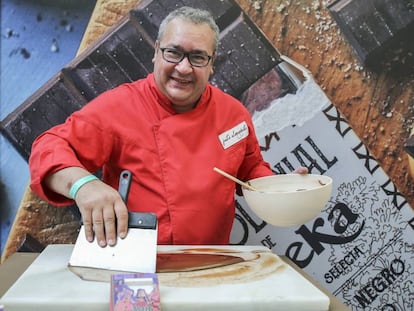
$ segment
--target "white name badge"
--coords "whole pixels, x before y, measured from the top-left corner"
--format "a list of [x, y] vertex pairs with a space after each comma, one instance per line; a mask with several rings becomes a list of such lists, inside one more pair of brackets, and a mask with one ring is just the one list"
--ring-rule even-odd
[[249, 132], [249, 130], [246, 122], [244, 121], [242, 122], [231, 129], [226, 131], [219, 135], [219, 139], [224, 149], [226, 149], [230, 147], [248, 136]]

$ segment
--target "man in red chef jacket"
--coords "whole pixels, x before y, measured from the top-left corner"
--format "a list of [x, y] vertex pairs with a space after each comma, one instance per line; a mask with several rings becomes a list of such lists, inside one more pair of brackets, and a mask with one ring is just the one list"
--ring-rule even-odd
[[[208, 81], [211, 74], [218, 44], [219, 30], [212, 17], [207, 11], [184, 7], [171, 12], [160, 26], [153, 59], [154, 71], [143, 79], [117, 87], [102, 94], [69, 117], [64, 124], [56, 126], [39, 136], [34, 143], [29, 163], [31, 174], [31, 189], [44, 199], [57, 206], [71, 205], [74, 200], [81, 213], [87, 239], [92, 242], [95, 234], [98, 242], [102, 247], [115, 244], [117, 234], [122, 238], [126, 236], [128, 219], [127, 208], [116, 189], [121, 171], [128, 170], [132, 172], [133, 179], [127, 204], [129, 210], [156, 213], [158, 220], [158, 244], [228, 244], [235, 212], [235, 183], [213, 171], [213, 167], [217, 167], [243, 180], [247, 180], [273, 174], [268, 164], [263, 160], [249, 113], [239, 101], [213, 86]], [[101, 169], [104, 178], [100, 180], [90, 173]], [[307, 172], [304, 167], [298, 172]]]

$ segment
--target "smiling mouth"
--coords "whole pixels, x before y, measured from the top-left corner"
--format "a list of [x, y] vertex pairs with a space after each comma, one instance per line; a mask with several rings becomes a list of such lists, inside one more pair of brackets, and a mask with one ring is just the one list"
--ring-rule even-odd
[[188, 80], [180, 79], [175, 77], [171, 77], [172, 80], [180, 84], [187, 85], [192, 83], [192, 81]]

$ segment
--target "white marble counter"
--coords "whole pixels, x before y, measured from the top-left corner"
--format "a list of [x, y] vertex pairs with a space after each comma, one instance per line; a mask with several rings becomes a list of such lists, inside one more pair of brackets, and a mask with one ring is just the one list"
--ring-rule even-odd
[[[246, 260], [236, 264], [197, 271], [174, 273], [159, 273], [161, 304], [162, 310], [193, 310], [261, 310], [320, 311], [329, 309], [329, 297], [323, 293], [291, 267], [264, 247], [242, 246], [230, 246], [218, 247], [214, 246], [215, 250], [221, 250], [225, 253], [230, 251], [241, 254]], [[52, 310], [108, 310], [110, 293], [110, 286], [108, 282], [83, 281], [66, 267], [74, 245], [50, 245], [36, 259], [0, 300], [7, 311]], [[184, 248], [200, 252], [200, 248], [194, 247], [168, 247], [158, 246], [160, 252], [171, 251], [180, 251]], [[249, 254], [261, 254], [259, 262]], [[202, 250], [208, 250], [205, 246]]]

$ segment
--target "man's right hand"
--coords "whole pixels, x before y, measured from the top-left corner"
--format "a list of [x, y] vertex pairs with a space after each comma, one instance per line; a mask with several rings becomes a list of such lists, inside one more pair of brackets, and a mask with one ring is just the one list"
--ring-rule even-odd
[[93, 242], [95, 236], [98, 243], [102, 248], [108, 245], [112, 246], [116, 244], [116, 238], [118, 234], [120, 238], [125, 238], [127, 234], [128, 224], [128, 213], [127, 208], [120, 195], [116, 190], [99, 180], [95, 180], [87, 183], [80, 188], [75, 197], [75, 201], [81, 213], [86, 236], [86, 240]]
[[[88, 182], [80, 187], [76, 194], [74, 199], [80, 211], [85, 229], [86, 239], [91, 242], [96, 238], [98, 244], [102, 247], [108, 245], [112, 246], [116, 244], [117, 235], [121, 238], [126, 238], [128, 227], [128, 211], [126, 206], [117, 190], [114, 189], [100, 180], [94, 180]], [[90, 174], [87, 170], [79, 167], [68, 167], [48, 176], [45, 180], [46, 185], [52, 190], [67, 197], [70, 197], [69, 192], [72, 185], [78, 180]]]

